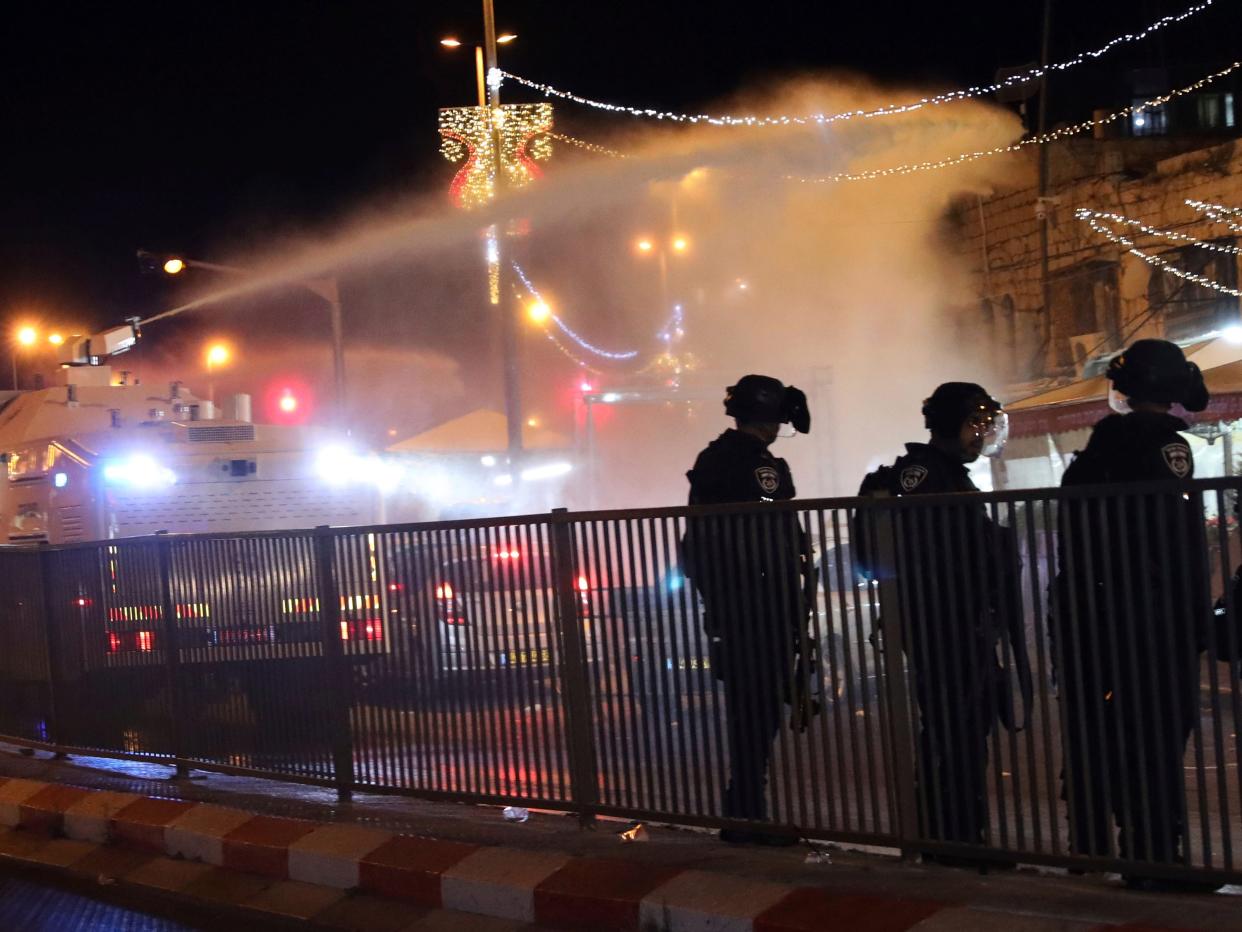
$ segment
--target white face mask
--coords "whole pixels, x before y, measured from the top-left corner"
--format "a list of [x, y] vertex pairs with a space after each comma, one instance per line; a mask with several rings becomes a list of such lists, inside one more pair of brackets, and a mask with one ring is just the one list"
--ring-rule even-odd
[[1108, 402], [1110, 409], [1116, 413], [1123, 415], [1132, 413], [1132, 409], [1126, 396], [1121, 393], [1110, 383], [1108, 394]]

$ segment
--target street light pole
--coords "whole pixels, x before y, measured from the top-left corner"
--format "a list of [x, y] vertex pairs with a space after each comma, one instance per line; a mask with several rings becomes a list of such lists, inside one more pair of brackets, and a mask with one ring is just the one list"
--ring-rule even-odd
[[[334, 389], [335, 422], [339, 427], [347, 426], [346, 413], [347, 398], [345, 360], [343, 346], [343, 334], [342, 311], [338, 280], [330, 276], [301, 281], [297, 284], [319, 297], [328, 305], [331, 329]], [[185, 268], [197, 268], [231, 275], [250, 276], [251, 272], [242, 268], [194, 259], [178, 258], [175, 270], [166, 263], [163, 268], [170, 275], [178, 274]], [[139, 258], [150, 258], [150, 254], [143, 250], [138, 250]]]
[[[507, 277], [502, 247], [503, 229], [503, 224], [495, 237], [500, 281], [501, 350], [504, 364], [505, 411], [507, 427], [507, 442], [510, 462], [516, 476], [517, 459], [521, 456], [523, 444], [522, 430], [523, 424], [520, 391], [520, 365], [517, 341], [517, 303], [505, 285]], [[494, 180], [493, 198], [498, 198], [505, 187], [500, 120], [504, 118], [501, 108], [499, 80], [492, 80], [498, 67], [497, 41], [493, 0], [483, 0], [484, 38], [489, 114]]]

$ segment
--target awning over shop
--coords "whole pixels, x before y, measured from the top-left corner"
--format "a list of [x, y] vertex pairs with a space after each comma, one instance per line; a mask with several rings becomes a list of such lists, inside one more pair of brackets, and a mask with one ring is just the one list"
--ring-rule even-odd
[[[1090, 427], [1109, 413], [1107, 398], [1108, 381], [1101, 375], [1070, 383], [1006, 405], [1005, 409], [1010, 415], [1010, 434], [1016, 438], [1050, 434], [1055, 435]], [[1202, 368], [1212, 400], [1207, 411], [1187, 417], [1192, 421], [1242, 419], [1242, 347], [1219, 338], [1184, 347], [1187, 356]]]
[[[477, 454], [501, 453], [508, 448], [507, 421], [504, 414], [489, 409], [479, 409], [436, 426], [422, 433], [391, 445], [388, 450], [395, 453]], [[532, 450], [565, 449], [571, 445], [569, 439], [562, 434], [548, 429], [525, 426], [523, 430], [523, 447]]]

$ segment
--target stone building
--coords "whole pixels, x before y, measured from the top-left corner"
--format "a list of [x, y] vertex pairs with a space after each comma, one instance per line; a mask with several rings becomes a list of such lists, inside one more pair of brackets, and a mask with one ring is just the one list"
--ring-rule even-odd
[[[1069, 139], [1049, 145], [1047, 197], [1039, 198], [1034, 152], [1026, 181], [1012, 188], [960, 201], [953, 214], [957, 245], [972, 273], [979, 305], [965, 310], [966, 325], [990, 334], [1005, 398], [1011, 401], [1014, 438], [1007, 484], [1021, 486], [1055, 484], [1071, 452], [1085, 442], [1087, 428], [1106, 412], [1103, 381], [1096, 378], [1111, 355], [1138, 337], [1163, 337], [1208, 354], [1200, 359], [1217, 399], [1195, 427], [1203, 442], [1214, 446], [1242, 415], [1242, 377], [1228, 365], [1242, 358], [1242, 344], [1229, 349], [1222, 333], [1242, 341], [1239, 298], [1157, 268], [1074, 215], [1079, 208], [1123, 215], [1159, 229], [1174, 231], [1226, 248], [1216, 252], [1112, 223], [1111, 229], [1130, 237], [1138, 249], [1178, 269], [1207, 278], [1229, 290], [1238, 290], [1239, 256], [1233, 250], [1242, 240], [1242, 214], [1230, 224], [1211, 220], [1187, 200], [1242, 208], [1242, 140], [1235, 138], [1242, 113], [1235, 113], [1234, 94], [1222, 91], [1182, 100], [1183, 132], [1166, 134], [1170, 114], [1150, 111], [1133, 114], [1116, 138]], [[1208, 454], [1199, 473], [1237, 473], [1224, 442]]]

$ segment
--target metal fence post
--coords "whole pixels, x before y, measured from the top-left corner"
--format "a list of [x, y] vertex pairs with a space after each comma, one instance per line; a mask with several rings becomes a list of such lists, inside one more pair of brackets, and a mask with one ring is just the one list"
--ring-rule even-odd
[[183, 735], [184, 729], [186, 705], [183, 701], [180, 679], [180, 659], [175, 605], [171, 589], [171, 542], [165, 531], [157, 531], [156, 535], [162, 622], [162, 638], [164, 646], [166, 676], [169, 699], [169, 726], [170, 750], [174, 761], [175, 779], [189, 778], [190, 768], [186, 761]]
[[592, 712], [587, 665], [587, 654], [581, 621], [580, 598], [576, 583], [577, 575], [573, 555], [571, 527], [566, 508], [559, 508], [552, 511], [551, 535], [554, 582], [556, 595], [557, 621], [562, 660], [560, 672], [564, 686], [564, 699], [573, 802], [578, 809], [580, 823], [584, 826], [593, 825], [599, 800], [597, 755], [592, 732]]
[[879, 565], [888, 569], [879, 578], [879, 620], [881, 628], [890, 731], [896, 783], [896, 798], [898, 811], [897, 838], [903, 857], [910, 857], [917, 851], [914, 842], [919, 838], [919, 824], [915, 774], [915, 726], [906, 678], [904, 658], [904, 630], [897, 570], [895, 535], [896, 512], [890, 507], [866, 508], [866, 520], [870, 525]]
[[[56, 587], [52, 584], [50, 551], [45, 543], [39, 546], [37, 556], [42, 602], [40, 616], [42, 623], [48, 678], [47, 737], [50, 743], [60, 748], [73, 742], [66, 740], [65, 715], [62, 701], [67, 692], [63, 687], [63, 680], [60, 676], [62, 654], [60, 634], [53, 612]], [[68, 756], [62, 751], [55, 750], [56, 759], [62, 759]]]
[[322, 645], [327, 685], [332, 700], [329, 704], [330, 713], [329, 732], [338, 799], [343, 802], [351, 799], [355, 782], [354, 755], [351, 720], [352, 698], [352, 683], [342, 635], [342, 611], [340, 591], [335, 571], [335, 537], [328, 526], [316, 526], [315, 531], [315, 546], [317, 569], [318, 607], [322, 630]]

